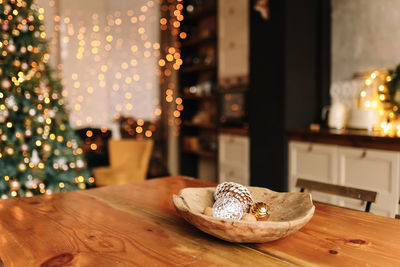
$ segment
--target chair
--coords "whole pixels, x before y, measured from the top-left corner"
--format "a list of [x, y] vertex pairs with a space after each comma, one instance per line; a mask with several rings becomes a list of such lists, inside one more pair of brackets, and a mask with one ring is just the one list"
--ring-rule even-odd
[[395, 217], [395, 219], [400, 219], [400, 214], [396, 214]]
[[295, 186], [301, 188], [300, 192], [304, 192], [304, 189], [308, 189], [310, 191], [318, 191], [324, 193], [356, 199], [362, 200], [367, 202], [365, 210], [366, 212], [370, 212], [371, 203], [375, 203], [377, 192], [350, 187], [344, 186], [325, 183], [298, 178]]
[[109, 140], [109, 149], [110, 167], [100, 167], [92, 169], [95, 177], [97, 186], [101, 186], [123, 184], [135, 181], [145, 180], [154, 143], [153, 140], [120, 139], [122, 140]]

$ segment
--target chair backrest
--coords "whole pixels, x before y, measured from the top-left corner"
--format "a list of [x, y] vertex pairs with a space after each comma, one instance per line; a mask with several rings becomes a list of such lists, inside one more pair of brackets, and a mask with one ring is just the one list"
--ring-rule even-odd
[[395, 219], [400, 219], [400, 214], [396, 214], [395, 217]]
[[296, 187], [301, 188], [302, 193], [306, 188], [310, 191], [318, 191], [324, 193], [336, 195], [350, 198], [362, 200], [367, 202], [365, 210], [366, 212], [370, 212], [371, 203], [375, 203], [377, 192], [350, 187], [325, 183], [299, 178], [296, 183]]
[[151, 156], [154, 142], [150, 139], [146, 140], [124, 139], [119, 140], [109, 140], [109, 146], [110, 166], [113, 168], [124, 168], [122, 169], [133, 168], [144, 169], [147, 171]]

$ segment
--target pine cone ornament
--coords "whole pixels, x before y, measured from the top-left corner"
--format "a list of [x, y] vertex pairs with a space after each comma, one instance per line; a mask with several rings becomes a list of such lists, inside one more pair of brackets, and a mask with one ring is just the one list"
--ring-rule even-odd
[[253, 200], [251, 195], [248, 189], [244, 186], [237, 183], [231, 182], [223, 182], [217, 186], [215, 191], [214, 193], [214, 197], [216, 201], [221, 198], [226, 197], [233, 197], [235, 198], [241, 203], [243, 210], [244, 213], [248, 212], [250, 208], [253, 204]]

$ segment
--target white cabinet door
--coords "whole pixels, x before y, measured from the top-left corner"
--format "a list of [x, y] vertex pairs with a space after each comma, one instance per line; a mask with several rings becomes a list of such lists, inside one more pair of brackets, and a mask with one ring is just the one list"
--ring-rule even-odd
[[245, 0], [218, 0], [218, 7], [218, 74], [220, 79], [229, 78], [233, 76], [247, 76], [249, 72], [249, 9], [249, 3]]
[[219, 169], [219, 182], [230, 181], [236, 182], [245, 185], [249, 185], [250, 172], [249, 159], [249, 138], [246, 136], [240, 136], [225, 134], [219, 134], [219, 155], [218, 159]]
[[[293, 141], [289, 141], [289, 191], [300, 191], [295, 186], [297, 179], [301, 178], [330, 183], [337, 183], [337, 172], [338, 168], [337, 161], [337, 146]], [[317, 200], [322, 202], [336, 204], [336, 197], [326, 194], [316, 192], [312, 192], [312, 196], [314, 200]]]
[[[339, 184], [368, 190], [377, 191], [376, 203], [371, 204], [371, 212], [377, 214], [393, 217], [398, 212], [399, 190], [399, 152], [377, 150], [371, 149], [355, 148], [339, 147], [338, 151], [339, 161]], [[339, 205], [355, 209], [365, 210], [365, 205], [362, 201], [345, 198], [340, 198]]]

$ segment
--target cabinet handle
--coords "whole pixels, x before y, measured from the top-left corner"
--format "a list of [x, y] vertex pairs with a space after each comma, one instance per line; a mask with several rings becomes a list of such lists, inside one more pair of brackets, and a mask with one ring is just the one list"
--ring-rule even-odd
[[361, 158], [365, 158], [367, 154], [367, 150], [364, 150], [361, 155]]
[[311, 152], [313, 150], [313, 146], [310, 142], [308, 149], [308, 152]]

